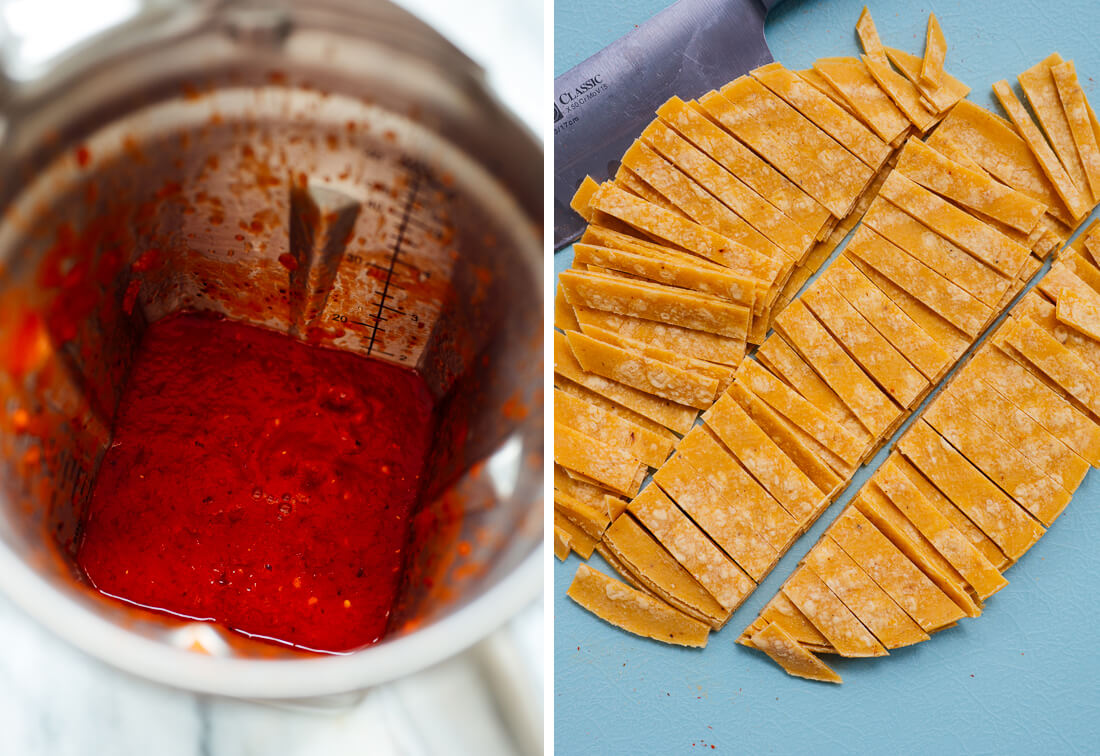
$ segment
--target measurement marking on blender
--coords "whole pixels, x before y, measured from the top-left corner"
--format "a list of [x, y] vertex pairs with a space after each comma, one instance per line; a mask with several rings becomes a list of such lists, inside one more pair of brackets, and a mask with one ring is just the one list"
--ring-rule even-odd
[[[416, 199], [422, 180], [425, 175], [425, 169], [421, 166], [415, 164], [410, 166], [412, 173], [412, 177], [407, 198], [405, 202], [393, 249], [390, 258], [382, 291], [377, 304], [378, 309], [374, 317], [375, 322], [367, 350], [368, 355], [373, 352], [377, 336], [380, 331], [379, 321], [383, 320], [382, 315], [387, 308], [395, 312], [401, 311], [387, 306], [386, 301], [392, 287], [401, 290], [405, 289], [393, 282], [394, 270], [399, 261], [399, 257], [409, 229], [413, 211], [416, 206]], [[380, 353], [389, 356], [393, 356], [379, 349]]]

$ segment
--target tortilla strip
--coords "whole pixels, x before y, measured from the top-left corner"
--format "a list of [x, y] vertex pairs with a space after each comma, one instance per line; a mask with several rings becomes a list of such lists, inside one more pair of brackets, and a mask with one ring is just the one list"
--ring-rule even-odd
[[614, 492], [630, 497], [637, 493], [641, 480], [639, 473], [644, 477], [645, 467], [629, 453], [608, 445], [568, 427], [554, 423], [554, 461], [566, 468], [577, 471]]
[[896, 452], [875, 473], [874, 480], [876, 485], [965, 580], [972, 587], [979, 599], [984, 600], [1008, 584], [995, 566], [967, 540], [965, 536], [924, 497], [919, 489], [895, 461], [903, 458]]
[[1079, 84], [1077, 74], [1072, 60], [1051, 66], [1051, 71], [1075, 145], [1084, 169], [1093, 198], [1100, 197], [1100, 149], [1097, 145], [1097, 139], [1090, 122], [1084, 94]]
[[582, 330], [589, 325], [616, 332], [631, 339], [647, 342], [659, 348], [676, 351], [690, 357], [722, 365], [737, 366], [745, 356], [746, 344], [745, 339], [734, 339], [716, 334], [617, 314], [581, 306], [576, 309], [576, 316]]
[[921, 83], [933, 90], [940, 88], [943, 82], [946, 51], [946, 43], [942, 29], [934, 14], [930, 14], [926, 35], [925, 52], [921, 67], [920, 76]]
[[928, 382], [855, 308], [827, 283], [818, 281], [803, 295], [802, 300], [810, 310], [847, 352], [902, 408], [909, 408], [920, 398], [929, 386]]
[[873, 484], [873, 477], [872, 484], [864, 486], [853, 499], [851, 505], [862, 514], [908, 558], [969, 617], [980, 617], [981, 607], [968, 592], [966, 582], [958, 572], [933, 546], [883, 492], [880, 488]]
[[[1009, 314], [1012, 320], [1029, 320], [1052, 337], [1073, 355], [1078, 358], [1093, 372], [1100, 374], [1100, 343], [1080, 334], [1077, 330], [1065, 326], [1056, 318], [1056, 307], [1033, 290], [1027, 294]], [[1006, 350], [1014, 353], [1019, 351], [1007, 345], [1004, 336], [1009, 329], [1005, 328], [1003, 333], [999, 329], [994, 335], [994, 343]], [[1048, 380], [1055, 386], [1064, 391], [1059, 384], [1048, 376]], [[1027, 358], [1022, 361], [1028, 363]]]
[[866, 574], [860, 566], [827, 535], [820, 539], [806, 555], [805, 563], [876, 637], [888, 649], [893, 649], [928, 640], [929, 636]]
[[944, 114], [965, 98], [971, 88], [944, 71], [941, 87], [935, 88], [924, 85], [919, 78], [923, 62], [922, 58], [892, 47], [885, 47], [886, 53], [891, 62], [901, 71], [903, 75], [918, 87], [927, 101], [922, 104], [940, 115]]
[[1045, 533], [1043, 527], [928, 425], [923, 418], [919, 418], [897, 443], [898, 450], [997, 544], [1004, 554], [1015, 562]]
[[891, 455], [894, 463], [918, 489], [928, 502], [960, 532], [992, 564], [1000, 571], [1007, 569], [1013, 563], [987, 535], [960, 509], [938, 489], [903, 455], [895, 453]]
[[729, 392], [752, 419], [810, 479], [818, 489], [824, 491], [831, 497], [854, 471], [854, 466], [846, 463], [788, 420], [772, 409], [742, 384], [736, 382]]
[[962, 618], [965, 613], [903, 554], [868, 520], [854, 507], [848, 506], [826, 532], [925, 632], [933, 632]]
[[823, 205], [837, 218], [844, 218], [872, 176], [872, 170], [816, 126], [751, 77], [743, 76], [722, 88], [722, 93], [712, 92], [699, 99], [700, 105], [723, 126]]
[[891, 154], [891, 148], [860, 121], [838, 106], [834, 101], [778, 62], [775, 62], [751, 71], [750, 75], [797, 110], [843, 146], [873, 170], [878, 170]]
[[1079, 292], [1063, 289], [1057, 301], [1057, 317], [1059, 321], [1075, 329], [1082, 334], [1096, 341], [1100, 341], [1100, 307], [1095, 298], [1087, 297]]
[[756, 358], [774, 374], [793, 388], [821, 412], [855, 438], [866, 453], [874, 439], [843, 401], [806, 363], [780, 335], [774, 334], [757, 350]]
[[793, 221], [707, 155], [659, 120], [655, 120], [642, 132], [641, 139], [749, 224], [751, 228], [784, 251], [788, 257], [799, 259], [813, 243], [814, 235]]
[[1003, 334], [1005, 341], [1063, 389], [1068, 394], [1083, 405], [1096, 417], [1100, 417], [1100, 376], [1085, 364], [1079, 356], [1068, 349], [1030, 320], [1018, 321]]
[[973, 171], [943, 155], [919, 140], [910, 140], [900, 152], [896, 169], [914, 182], [962, 205], [992, 218], [1026, 234], [1035, 229], [1046, 209], [1045, 205], [981, 173]]
[[554, 521], [555, 531], [560, 531], [565, 534], [563, 540], [567, 539], [569, 548], [578, 554], [582, 559], [589, 559], [596, 546], [596, 540], [587, 534], [578, 526], [567, 518], [555, 508], [554, 515]]
[[830, 285], [842, 296], [918, 370], [930, 381], [937, 381], [951, 364], [951, 357], [925, 331], [851, 263], [847, 256], [840, 256], [820, 279]]
[[727, 610], [647, 532], [628, 514], [616, 520], [605, 533], [601, 546], [613, 555], [618, 564], [644, 587], [676, 608], [708, 623], [715, 629], [720, 629], [732, 614]]
[[1081, 188], [1089, 187], [1089, 182], [1064, 109], [1050, 67], [1063, 62], [1061, 56], [1055, 53], [1019, 75], [1018, 81], [1057, 156], [1074, 184]]
[[[782, 265], [780, 260], [773, 261], [746, 247], [705, 227], [628, 193], [610, 183], [604, 183], [591, 199], [591, 206], [616, 218], [644, 232], [670, 242], [702, 257], [726, 266], [741, 275], [756, 279], [760, 292], [767, 292]], [[758, 297], [758, 307], [763, 311], [764, 303]]]
[[584, 325], [581, 332], [585, 335], [622, 349], [638, 353], [648, 358], [718, 381], [718, 392], [722, 391], [732, 382], [734, 371], [728, 367], [696, 359], [675, 351], [667, 350], [643, 341], [639, 341], [596, 326]]
[[620, 165], [615, 174], [613, 182], [618, 187], [644, 200], [685, 219], [690, 220], [690, 216], [637, 174], [624, 165]]
[[896, 170], [884, 182], [879, 194], [933, 230], [947, 238], [994, 269], [1009, 277], [1015, 276], [1029, 253], [1027, 248], [1013, 241], [987, 224], [980, 221], [907, 178]]
[[895, 245], [867, 226], [861, 226], [847, 248], [848, 253], [859, 258], [903, 289], [916, 297], [932, 310], [972, 339], [980, 334], [993, 313], [992, 309], [940, 274], [911, 257]]
[[565, 561], [568, 557], [572, 549], [572, 540], [568, 533], [555, 525], [554, 530], [554, 553], [556, 558], [560, 561]]
[[885, 142], [892, 143], [905, 133], [910, 122], [873, 79], [865, 64], [857, 58], [845, 57], [820, 58], [813, 63], [813, 68], [838, 92], [865, 123]]
[[783, 592], [823, 634], [840, 655], [847, 657], [867, 657], [888, 655], [887, 651], [857, 618], [812, 570], [803, 565], [795, 570], [783, 585]]
[[744, 339], [749, 320], [749, 308], [714, 296], [653, 283], [636, 281], [588, 272], [566, 270], [558, 276], [567, 301], [575, 307], [582, 306], [713, 333], [735, 339]]
[[868, 9], [864, 7], [861, 12], [855, 28], [863, 50], [867, 55], [883, 61], [887, 60], [886, 48], [884, 47]]
[[654, 474], [653, 480], [675, 502], [755, 581], [759, 581], [778, 557], [777, 552], [757, 530], [750, 514], [724, 500], [700, 474], [699, 470], [682, 456], [677, 453]]
[[928, 131], [938, 120], [937, 114], [923, 104], [920, 90], [906, 78], [893, 70], [885, 57], [879, 58], [864, 54], [861, 59], [869, 74], [903, 114], [922, 134]]
[[726, 169], [731, 174], [809, 232], [816, 237], [830, 216], [829, 210], [701, 113], [702, 108], [695, 103], [691, 105], [673, 96], [656, 111], [660, 118]]
[[578, 242], [573, 246], [575, 266], [592, 264], [639, 276], [651, 281], [705, 293], [745, 305], [751, 304], [755, 297], [755, 281], [726, 272], [679, 261], [592, 245]]
[[556, 488], [554, 494], [554, 508], [579, 527], [593, 540], [598, 541], [602, 538], [604, 532], [611, 522], [604, 507], [598, 509], [583, 502]]
[[755, 588], [756, 584], [728, 557], [655, 485], [649, 485], [631, 502], [629, 510], [638, 520], [699, 583], [729, 612], [734, 611]]
[[765, 489], [799, 522], [804, 522], [815, 513], [825, 496], [796, 464], [768, 437], [731, 396], [723, 395], [703, 416], [704, 422]]
[[923, 418], [988, 477], [1044, 524], [1049, 527], [1069, 502], [1070, 494], [1042, 470], [1003, 439], [983, 420], [979, 418], [949, 391], [936, 398], [923, 413]]
[[1083, 189], [1075, 185], [1006, 81], [1002, 80], [993, 85], [994, 93], [1018, 131], [1031, 150], [1043, 171], [1068, 209], [1074, 220], [1081, 220], [1092, 208], [1091, 197], [1087, 198], [1082, 194]]
[[[659, 243], [633, 235], [633, 230], [628, 228], [629, 232], [623, 232], [597, 222], [588, 224], [579, 241], [581, 243], [618, 250], [635, 254], [676, 261], [719, 272], [729, 273], [729, 269], [722, 265], [674, 247]], [[613, 221], [613, 217], [607, 219]]]
[[1086, 283], [1093, 291], [1100, 295], [1100, 269], [1075, 250], [1071, 248], [1058, 253], [1057, 262], [1062, 264], [1076, 276]]
[[554, 304], [554, 326], [562, 330], [576, 330], [578, 326], [573, 308], [565, 299], [563, 294], [561, 285], [559, 284], [556, 289]]
[[984, 304], [993, 307], [1001, 300], [1011, 283], [1011, 279], [989, 267], [919, 221], [901, 210], [887, 200], [880, 197], [874, 203], [864, 218], [864, 224], [929, 268], [939, 273]]
[[1034, 419], [1094, 467], [1100, 466], [1100, 427], [1027, 369], [991, 345], [979, 350], [963, 370], [972, 371], [991, 387]]
[[880, 437], [900, 414], [899, 408], [882, 392], [813, 316], [802, 302], [794, 301], [776, 321], [776, 329], [803, 357], [806, 361], [845, 402], [873, 437]]
[[565, 334], [554, 332], [554, 369], [556, 373], [604, 397], [660, 424], [672, 431], [682, 434], [691, 428], [698, 413], [692, 408], [677, 404], [583, 370], [573, 353]]
[[757, 230], [642, 141], [636, 140], [623, 156], [622, 163], [644, 180], [690, 219], [765, 257], [782, 259], [787, 254]]
[[971, 339], [965, 334], [956, 328], [917, 298], [866, 263], [857, 256], [848, 254], [847, 250], [843, 258], [854, 266], [891, 300], [900, 309], [915, 322], [949, 354], [952, 360], [958, 359], [969, 349]]
[[740, 365], [734, 380], [746, 384], [749, 390], [801, 429], [850, 465], [857, 467], [866, 445], [849, 433], [841, 426], [822, 413], [819, 409], [773, 375], [757, 361], [749, 360]]
[[628, 422], [605, 410], [559, 390], [554, 391], [554, 413], [555, 423], [561, 423], [614, 447], [624, 449], [649, 467], [659, 467], [671, 453], [674, 443], [651, 432], [645, 428]]
[[766, 654], [784, 669], [788, 674], [810, 680], [835, 683], [841, 683], [841, 678], [812, 654], [806, 650], [774, 623], [771, 623], [752, 636], [750, 641], [753, 646]]
[[801, 644], [831, 648], [829, 642], [809, 620], [780, 590], [772, 598], [761, 611], [757, 621], [761, 628], [768, 623], [774, 622]]
[[599, 184], [589, 176], [585, 176], [570, 202], [570, 207], [587, 221], [591, 220], [592, 211], [589, 204], [591, 198], [599, 188]]
[[676, 451], [704, 476], [703, 477], [720, 498], [748, 514], [759, 532], [778, 553], [782, 553], [798, 534], [799, 524], [768, 492], [763, 489], [721, 445], [705, 427], [697, 426], [683, 438]]
[[1016, 449], [1037, 468], [1069, 492], [1073, 492], [1082, 481], [1089, 470], [1089, 463], [1071, 450], [1023, 411], [1017, 408], [976, 376], [972, 370], [958, 373], [953, 379], [949, 391], [975, 415], [985, 422], [998, 435]]
[[579, 332], [567, 332], [566, 336], [576, 358], [584, 370], [667, 399], [677, 404], [704, 409], [710, 406], [718, 392], [718, 380], [668, 363], [648, 356], [636, 350], [616, 346]]
[[613, 625], [633, 634], [672, 644], [696, 647], [705, 647], [710, 627], [689, 617], [658, 600], [625, 584], [582, 564], [579, 568], [567, 592], [568, 596], [590, 612]]
[[1049, 213], [1063, 223], [1077, 225], [1026, 142], [1008, 122], [967, 100], [963, 100], [954, 107], [928, 139], [927, 145], [940, 149], [941, 140], [950, 139], [965, 149], [969, 155], [996, 179], [1046, 205]]

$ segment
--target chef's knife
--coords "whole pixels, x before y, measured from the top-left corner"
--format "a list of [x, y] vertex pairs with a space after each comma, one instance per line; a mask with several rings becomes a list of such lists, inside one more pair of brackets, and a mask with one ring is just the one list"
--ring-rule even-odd
[[766, 13], [781, 0], [680, 0], [555, 80], [554, 124], [555, 174], [554, 198], [555, 250], [575, 241], [583, 232], [586, 221], [569, 208], [569, 201], [586, 174], [600, 181], [612, 177], [625, 150], [655, 116], [655, 110], [673, 94], [688, 99], [697, 97], [773, 60], [764, 37], [763, 26]]

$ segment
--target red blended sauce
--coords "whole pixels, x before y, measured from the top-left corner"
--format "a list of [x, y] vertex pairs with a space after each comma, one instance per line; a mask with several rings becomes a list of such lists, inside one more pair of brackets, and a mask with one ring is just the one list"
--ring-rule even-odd
[[402, 574], [404, 548], [432, 434], [434, 405], [423, 379], [407, 369], [343, 352], [310, 346], [278, 333], [201, 314], [176, 314], [150, 325], [144, 337], [116, 415], [113, 437], [94, 486], [77, 555], [78, 564], [98, 591], [126, 602], [188, 618], [216, 621], [235, 631], [315, 651], [344, 652], [378, 641], [384, 634]]

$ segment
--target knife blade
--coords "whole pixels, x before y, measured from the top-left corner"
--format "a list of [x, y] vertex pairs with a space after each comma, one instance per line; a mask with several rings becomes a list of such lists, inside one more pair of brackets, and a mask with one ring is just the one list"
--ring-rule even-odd
[[690, 100], [774, 60], [763, 35], [766, 13], [781, 0], [679, 0], [618, 40], [555, 79], [554, 125], [555, 173], [554, 196], [554, 250], [574, 242], [583, 232], [586, 223], [568, 204], [586, 174], [602, 182], [613, 175], [624, 152], [653, 118], [656, 109], [673, 94]]

